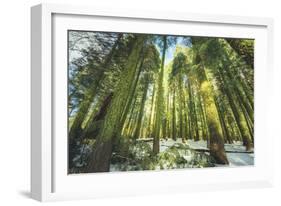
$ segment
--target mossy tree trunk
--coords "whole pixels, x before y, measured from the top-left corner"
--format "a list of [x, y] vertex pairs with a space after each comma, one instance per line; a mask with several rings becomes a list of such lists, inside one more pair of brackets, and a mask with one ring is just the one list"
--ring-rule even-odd
[[[95, 95], [96, 95], [99, 84], [103, 81], [104, 77], [104, 72], [107, 71], [110, 65], [112, 58], [115, 54], [118, 46], [120, 43], [123, 36], [123, 34], [119, 34], [117, 39], [108, 55], [106, 57], [102, 65], [101, 66], [99, 78], [93, 81], [92, 83], [85, 92], [84, 98], [82, 102], [80, 103], [79, 108], [69, 131], [69, 138], [68, 136], [70, 148], [71, 147], [75, 150], [77, 143], [77, 141], [81, 141], [81, 136], [83, 132], [82, 129], [82, 123], [84, 122], [85, 118], [86, 117], [94, 99]], [[69, 152], [68, 163], [69, 161], [69, 167], [73, 167], [73, 163], [72, 161], [75, 155], [75, 153], [71, 152]]]
[[200, 88], [200, 92], [203, 100], [205, 104], [206, 114], [206, 119], [210, 137], [209, 147], [210, 151], [210, 153], [217, 163], [222, 164], [228, 164], [228, 159], [227, 159], [224, 147], [224, 141], [218, 113], [215, 102], [214, 95], [213, 97], [214, 92], [211, 84], [208, 80], [206, 74], [205, 69], [201, 62], [198, 66], [197, 71]]
[[97, 79], [90, 85], [85, 93], [85, 95], [84, 99], [80, 105], [77, 113], [71, 127], [69, 132], [69, 136], [70, 140], [77, 138], [79, 138], [79, 136], [82, 130], [81, 126], [86, 116], [96, 94], [96, 91], [98, 86], [103, 79], [104, 75], [104, 71], [108, 70], [108, 68], [113, 57], [119, 44], [120, 44], [122, 36], [124, 35], [120, 34], [119, 35], [109, 54], [106, 57], [103, 64], [101, 66], [101, 74], [100, 74], [98, 79]]
[[110, 106], [107, 112], [106, 116], [99, 134], [93, 148], [93, 152], [91, 156], [90, 161], [87, 167], [87, 172], [104, 172], [109, 171], [110, 167], [110, 163], [112, 152], [112, 146], [114, 135], [118, 133], [122, 128], [123, 125], [120, 124], [120, 120], [126, 105], [126, 102], [128, 98], [128, 91], [132, 86], [135, 77], [139, 56], [143, 48], [145, 40], [145, 35], [137, 35], [134, 41], [132, 51], [128, 58], [127, 63], [120, 77], [120, 79], [115, 89], [113, 98]]

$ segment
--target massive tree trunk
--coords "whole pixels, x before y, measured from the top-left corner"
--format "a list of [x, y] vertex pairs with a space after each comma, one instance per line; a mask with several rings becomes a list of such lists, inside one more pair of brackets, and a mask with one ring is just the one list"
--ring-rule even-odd
[[224, 142], [222, 134], [222, 129], [221, 129], [219, 117], [214, 98], [213, 93], [214, 95], [214, 92], [211, 84], [208, 80], [205, 72], [205, 68], [203, 66], [201, 62], [198, 66], [197, 71], [200, 88], [200, 92], [205, 104], [207, 124], [210, 136], [210, 141], [209, 145], [210, 151], [211, 156], [215, 159], [217, 163], [222, 164], [228, 164], [228, 159], [227, 159], [224, 147]]
[[112, 58], [116, 52], [116, 50], [121, 41], [123, 35], [119, 33], [119, 35], [111, 50], [107, 56], [106, 57], [101, 67], [102, 68], [98, 79], [97, 79], [90, 85], [85, 93], [85, 95], [84, 99], [80, 105], [77, 113], [74, 120], [69, 132], [69, 138], [70, 142], [75, 141], [75, 139], [79, 139], [79, 137], [81, 134], [82, 130], [81, 126], [87, 114], [96, 94], [97, 87], [101, 84], [99, 83], [102, 82], [104, 78], [104, 72], [108, 70], [108, 68], [110, 65]]
[[104, 119], [108, 108], [112, 100], [113, 95], [112, 91], [109, 95], [108, 94], [102, 103], [102, 104], [99, 110], [94, 116], [94, 117], [90, 119], [84, 130], [81, 135], [81, 140], [88, 138], [94, 139], [98, 133], [100, 128], [100, 125]]
[[126, 105], [126, 102], [128, 98], [128, 91], [131, 87], [133, 83], [135, 77], [139, 56], [143, 47], [145, 39], [145, 35], [137, 35], [134, 41], [132, 51], [128, 58], [127, 63], [122, 73], [121, 74], [120, 79], [115, 89], [113, 98], [110, 106], [107, 112], [106, 116], [99, 134], [93, 148], [93, 152], [90, 158], [90, 161], [87, 167], [87, 172], [104, 172], [109, 171], [112, 152], [112, 146], [114, 135], [118, 133], [122, 128], [123, 125], [120, 124], [120, 120]]

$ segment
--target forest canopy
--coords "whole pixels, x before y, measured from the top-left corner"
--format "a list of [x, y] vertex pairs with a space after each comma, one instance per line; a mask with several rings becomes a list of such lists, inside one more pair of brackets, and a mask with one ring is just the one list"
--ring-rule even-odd
[[223, 165], [253, 165], [254, 157], [254, 39], [249, 39], [143, 34], [81, 31], [68, 31], [68, 151], [68, 173], [85, 173], [119, 171], [150, 170], [167, 169], [213, 167]]

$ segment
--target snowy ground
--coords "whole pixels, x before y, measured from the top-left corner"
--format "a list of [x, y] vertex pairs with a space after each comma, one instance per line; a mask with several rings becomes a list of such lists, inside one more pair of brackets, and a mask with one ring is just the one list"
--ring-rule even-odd
[[110, 171], [126, 171], [147, 170], [151, 170], [188, 168], [217, 167], [224, 167], [229, 166], [233, 167], [254, 165], [254, 153], [246, 153], [246, 148], [242, 144], [242, 142], [234, 142], [234, 144], [225, 144], [225, 149], [227, 157], [229, 161], [229, 165], [214, 164], [212, 158], [210, 158], [209, 153], [207, 146], [207, 142], [202, 140], [198, 141], [188, 140], [183, 144], [181, 139], [178, 139], [175, 141], [171, 139], [165, 140], [160, 140], [160, 152], [155, 159], [150, 159], [150, 153], [145, 151], [150, 144], [150, 151], [152, 148], [152, 139], [140, 139], [136, 141], [145, 141], [149, 144], [139, 144], [132, 147], [130, 151], [131, 155], [135, 161], [129, 161], [133, 159], [129, 157], [125, 162], [123, 161], [119, 162], [115, 160], [110, 166]]
[[[227, 152], [226, 154], [231, 166], [239, 166], [250, 165], [254, 165], [254, 153], [229, 153]], [[225, 144], [225, 150], [228, 151], [232, 151], [243, 152], [246, 150], [244, 146], [243, 147], [242, 142], [234, 142], [234, 144]], [[196, 142], [192, 140], [189, 140], [185, 143], [188, 145], [193, 149], [207, 149], [207, 142], [202, 140]], [[160, 145], [160, 151], [163, 151], [170, 147], [176, 143], [182, 143], [181, 139], [177, 139], [177, 141], [171, 140], [173, 139], [169, 139], [167, 140], [161, 140]]]

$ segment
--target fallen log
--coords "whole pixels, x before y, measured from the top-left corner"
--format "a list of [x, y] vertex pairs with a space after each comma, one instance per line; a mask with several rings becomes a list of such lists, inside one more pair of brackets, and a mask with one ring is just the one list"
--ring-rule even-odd
[[[228, 150], [224, 151], [227, 153], [247, 153], [250, 154], [255, 152], [253, 151], [228, 151], [230, 150], [226, 151]], [[190, 148], [192, 149], [199, 152], [210, 152], [209, 149], [198, 149]]]
[[139, 142], [149, 142], [153, 141], [153, 138], [140, 138], [135, 141]]

